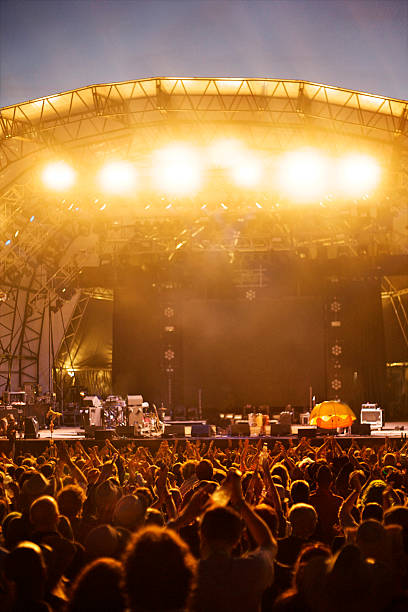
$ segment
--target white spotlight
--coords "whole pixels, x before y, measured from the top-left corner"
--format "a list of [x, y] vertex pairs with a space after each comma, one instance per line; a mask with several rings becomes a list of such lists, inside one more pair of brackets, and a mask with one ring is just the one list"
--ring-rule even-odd
[[349, 154], [339, 161], [337, 177], [338, 186], [339, 190], [351, 196], [358, 197], [368, 192], [372, 192], [377, 186], [379, 182], [381, 174], [381, 169], [377, 161], [373, 158], [367, 155], [357, 154]]
[[102, 187], [105, 191], [112, 193], [123, 194], [128, 192], [135, 186], [136, 178], [136, 173], [132, 164], [126, 161], [112, 161], [103, 166], [99, 174], [99, 180]]
[[175, 195], [185, 195], [196, 192], [199, 188], [201, 183], [201, 166], [199, 156], [194, 148], [186, 145], [178, 144], [169, 146], [155, 152], [154, 158], [152, 174], [158, 189], [167, 193]]
[[262, 167], [260, 161], [254, 157], [248, 154], [249, 155], [243, 155], [231, 169], [231, 174], [236, 184], [242, 187], [250, 188], [256, 186], [260, 181], [262, 174]]
[[225, 139], [216, 140], [208, 149], [208, 153], [209, 161], [212, 165], [223, 168], [229, 168], [235, 166], [240, 160], [243, 150], [242, 142], [238, 140], [225, 138]]
[[42, 173], [42, 179], [44, 183], [48, 188], [61, 191], [61, 190], [70, 188], [75, 183], [76, 174], [72, 167], [63, 161], [56, 162], [52, 162], [46, 166]]
[[324, 193], [327, 188], [328, 174], [328, 166], [327, 162], [322, 155], [315, 151], [308, 150], [297, 151], [286, 154], [281, 161], [279, 171], [279, 180], [281, 187], [288, 196], [292, 197], [298, 201], [307, 201], [315, 198]]

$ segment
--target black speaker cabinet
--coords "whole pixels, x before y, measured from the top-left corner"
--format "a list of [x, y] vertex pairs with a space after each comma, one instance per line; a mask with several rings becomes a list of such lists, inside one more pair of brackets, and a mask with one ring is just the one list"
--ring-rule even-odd
[[164, 433], [166, 436], [168, 435], [176, 437], [184, 437], [185, 433], [185, 428], [184, 424], [169, 424], [165, 423], [165, 429]]
[[116, 429], [117, 436], [129, 438], [134, 438], [134, 427], [132, 426], [117, 426]]
[[243, 423], [237, 422], [239, 423], [233, 423], [231, 426], [231, 435], [234, 436], [245, 436], [249, 437], [250, 435], [250, 430], [249, 423], [247, 422], [241, 422]]
[[371, 434], [371, 425], [368, 423], [363, 423], [363, 424], [356, 422], [354, 422], [351, 427], [351, 434], [354, 435], [370, 436]]
[[212, 432], [211, 431], [211, 427], [209, 424], [199, 423], [193, 423], [191, 427], [191, 437], [210, 437]]
[[324, 436], [336, 436], [338, 432], [337, 429], [328, 429], [317, 427], [317, 433], [316, 435], [321, 437]]
[[24, 439], [35, 439], [39, 437], [39, 424], [37, 418], [32, 416], [24, 418]]
[[271, 423], [270, 428], [270, 435], [273, 436], [287, 436], [291, 434], [291, 425], [288, 423]]
[[300, 439], [304, 437], [309, 438], [315, 438], [317, 434], [317, 429], [313, 427], [299, 427], [298, 430], [298, 438]]
[[95, 428], [94, 434], [95, 440], [105, 440], [109, 439], [110, 440], [115, 438], [116, 434], [115, 430], [102, 428], [102, 429]]

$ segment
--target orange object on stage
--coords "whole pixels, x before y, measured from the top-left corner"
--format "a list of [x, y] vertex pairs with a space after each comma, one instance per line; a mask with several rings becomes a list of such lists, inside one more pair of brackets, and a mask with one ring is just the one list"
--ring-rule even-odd
[[312, 411], [310, 418], [310, 424], [315, 425], [321, 428], [328, 429], [346, 428], [351, 426], [356, 417], [351, 409], [347, 404], [335, 401], [324, 401], [315, 406]]

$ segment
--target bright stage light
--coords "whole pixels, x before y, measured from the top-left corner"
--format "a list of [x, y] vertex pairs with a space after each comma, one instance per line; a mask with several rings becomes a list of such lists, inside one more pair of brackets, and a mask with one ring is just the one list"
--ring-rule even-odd
[[238, 164], [242, 155], [243, 149], [242, 143], [238, 140], [230, 138], [232, 139], [221, 139], [214, 142], [208, 149], [208, 158], [211, 165], [223, 168], [229, 168]]
[[279, 180], [281, 187], [287, 195], [299, 201], [307, 201], [317, 197], [325, 192], [327, 188], [328, 174], [328, 164], [322, 155], [317, 152], [309, 150], [297, 151], [286, 154], [281, 161], [279, 171]]
[[262, 176], [262, 166], [259, 160], [248, 154], [242, 156], [233, 166], [231, 169], [231, 174], [234, 181], [238, 186], [250, 188], [256, 186], [259, 182]]
[[135, 186], [136, 178], [136, 173], [132, 164], [125, 161], [112, 161], [103, 166], [99, 174], [99, 180], [103, 190], [112, 193], [122, 194], [130, 191]]
[[48, 164], [43, 171], [42, 176], [42, 180], [47, 187], [54, 190], [61, 190], [70, 188], [75, 183], [76, 174], [72, 167], [62, 161], [59, 161]]
[[199, 189], [201, 182], [201, 166], [199, 156], [193, 147], [182, 145], [172, 145], [155, 152], [153, 166], [153, 177], [158, 189], [167, 193], [175, 195], [185, 195], [193, 193]]
[[379, 182], [381, 174], [381, 169], [377, 161], [373, 158], [367, 155], [357, 154], [352, 154], [341, 159], [338, 165], [337, 181], [338, 181], [338, 189], [349, 195], [357, 197], [374, 190]]

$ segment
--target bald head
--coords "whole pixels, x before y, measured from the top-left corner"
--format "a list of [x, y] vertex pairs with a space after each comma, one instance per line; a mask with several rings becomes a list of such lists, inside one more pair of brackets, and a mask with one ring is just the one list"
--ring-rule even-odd
[[289, 521], [292, 527], [292, 534], [303, 539], [308, 539], [313, 533], [316, 527], [317, 521], [317, 514], [314, 507], [308, 504], [302, 503], [297, 503], [292, 506], [289, 513]]

